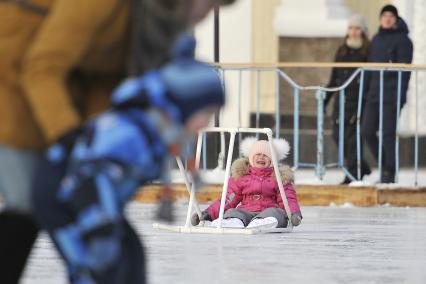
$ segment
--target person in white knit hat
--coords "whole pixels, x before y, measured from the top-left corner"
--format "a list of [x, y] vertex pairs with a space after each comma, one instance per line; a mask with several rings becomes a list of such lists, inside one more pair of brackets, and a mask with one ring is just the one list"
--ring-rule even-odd
[[[258, 142], [256, 137], [245, 138], [240, 147], [244, 157], [235, 161], [232, 166], [232, 175], [228, 182], [228, 189], [225, 208], [224, 219], [222, 222], [222, 227], [242, 228], [284, 228], [288, 226], [288, 219], [275, 175], [272, 163], [272, 156], [269, 142], [265, 140], [259, 140]], [[289, 205], [292, 215], [290, 219], [291, 224], [295, 226], [300, 224], [302, 217], [293, 183], [293, 174], [289, 167], [285, 166], [281, 166], [280, 170], [282, 178], [284, 189]], [[194, 213], [191, 224], [196, 225], [202, 220], [213, 221], [212, 225], [216, 226], [220, 207], [220, 198], [202, 212], [201, 217]], [[274, 140], [274, 149], [279, 160], [284, 159], [287, 155], [289, 151], [289, 144], [283, 139], [278, 140]]]
[[[345, 88], [344, 127], [344, 150], [345, 166], [352, 177], [357, 179], [357, 153], [356, 130], [356, 126], [358, 107], [358, 100], [360, 84], [359, 75]], [[362, 15], [353, 15], [348, 22], [348, 28], [342, 44], [337, 50], [335, 57], [335, 62], [367, 62], [369, 48], [368, 31]], [[333, 139], [339, 146], [339, 125], [340, 127], [339, 115], [340, 111], [339, 106], [339, 99], [338, 92], [328, 92], [325, 101], [325, 106], [334, 97], [333, 111], [331, 116], [332, 120], [332, 125]], [[333, 68], [331, 77], [327, 87], [339, 87], [344, 84], [357, 68]], [[366, 161], [361, 160], [361, 177], [372, 173]], [[350, 176], [346, 176], [341, 184], [348, 184], [353, 180]]]

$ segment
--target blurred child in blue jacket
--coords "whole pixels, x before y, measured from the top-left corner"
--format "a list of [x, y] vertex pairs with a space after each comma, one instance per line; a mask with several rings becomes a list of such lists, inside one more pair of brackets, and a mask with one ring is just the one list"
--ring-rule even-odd
[[66, 263], [71, 283], [145, 283], [145, 270], [143, 249], [136, 234], [124, 216], [124, 208], [139, 187], [148, 182], [159, 179], [166, 173], [165, 165], [169, 155], [191, 156], [187, 149], [192, 149], [194, 138], [200, 128], [205, 127], [214, 113], [224, 104], [224, 93], [220, 78], [212, 67], [193, 59], [195, 44], [194, 38], [184, 37], [177, 44], [175, 59], [160, 69], [149, 72], [137, 78], [129, 79], [116, 89], [112, 97], [112, 109], [89, 121], [77, 135], [74, 143], [59, 142], [48, 150], [48, 160], [40, 170], [34, 184], [34, 205], [37, 218], [43, 228], [48, 232]]

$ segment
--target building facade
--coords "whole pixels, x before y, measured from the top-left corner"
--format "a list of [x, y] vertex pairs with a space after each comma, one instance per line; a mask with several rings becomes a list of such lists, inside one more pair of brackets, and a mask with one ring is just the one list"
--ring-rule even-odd
[[[220, 39], [221, 62], [274, 63], [281, 61], [332, 61], [335, 49], [346, 32], [346, 19], [352, 13], [359, 13], [364, 16], [368, 24], [370, 37], [376, 33], [379, 23], [379, 13], [382, 6], [390, 2], [398, 7], [401, 15], [407, 22], [411, 30], [410, 34], [415, 48], [414, 63], [421, 64], [426, 63], [426, 40], [424, 36], [426, 29], [426, 0], [381, 0], [375, 1], [359, 0], [244, 0], [231, 7], [221, 10]], [[228, 104], [223, 116], [222, 124], [228, 126], [250, 126], [250, 115], [256, 108], [255, 98], [256, 82], [256, 74], [242, 73], [242, 84], [238, 83], [239, 73], [231, 71], [225, 75], [229, 94]], [[412, 134], [415, 129], [416, 115], [416, 104], [419, 110], [426, 109], [426, 96], [422, 95], [426, 92], [426, 72], [418, 72], [416, 85], [414, 73], [411, 81], [407, 103], [402, 114], [401, 131], [408, 135]], [[213, 61], [213, 18], [212, 16], [196, 29], [195, 33], [200, 43], [197, 53], [207, 61]], [[275, 112], [276, 74], [261, 74], [261, 99], [260, 108], [262, 113], [271, 113]], [[301, 83], [310, 85], [325, 84], [330, 70], [305, 70], [306, 77], [300, 76]], [[292, 113], [291, 95], [286, 93], [285, 86], [281, 90], [282, 102], [280, 108], [283, 113]], [[420, 111], [417, 123], [420, 133], [426, 134], [426, 115]], [[314, 102], [301, 102], [308, 113], [315, 111]], [[241, 114], [235, 111], [241, 104]], [[417, 86], [418, 97], [416, 102], [415, 90]], [[318, 73], [317, 77], [308, 73]], [[318, 54], [317, 58], [311, 54]], [[310, 51], [307, 47], [313, 47]], [[292, 71], [298, 76], [296, 71]]]

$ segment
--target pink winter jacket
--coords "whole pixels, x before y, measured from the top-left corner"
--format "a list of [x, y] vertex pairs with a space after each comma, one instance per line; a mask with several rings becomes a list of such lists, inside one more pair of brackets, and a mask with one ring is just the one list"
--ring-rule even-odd
[[[280, 208], [284, 209], [283, 203], [276, 178], [274, 173], [273, 168], [267, 168], [261, 169], [249, 166], [247, 159], [237, 159], [232, 166], [232, 177], [230, 177], [226, 199], [225, 212], [230, 208], [237, 208], [252, 212], [259, 212], [270, 207]], [[293, 176], [291, 169], [283, 165], [280, 169], [285, 192], [291, 212], [300, 214], [300, 209], [295, 191], [292, 184]], [[213, 219], [218, 218], [220, 207], [220, 198], [207, 208], [208, 212]]]

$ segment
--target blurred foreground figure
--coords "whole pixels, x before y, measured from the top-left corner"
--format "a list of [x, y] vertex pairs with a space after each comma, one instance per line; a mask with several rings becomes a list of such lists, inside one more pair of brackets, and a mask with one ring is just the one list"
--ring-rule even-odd
[[[167, 173], [167, 159], [169, 155], [180, 155], [184, 158], [190, 157], [191, 153], [185, 150], [194, 148], [193, 141], [199, 129], [206, 126], [215, 112], [224, 104], [224, 95], [220, 78], [213, 68], [193, 59], [193, 50], [195, 43], [192, 37], [183, 37], [178, 44], [177, 58], [159, 70], [149, 72], [139, 77], [125, 81], [112, 95], [113, 108], [86, 123], [72, 148], [60, 143], [54, 145], [48, 150], [49, 161], [41, 167], [36, 179], [34, 192], [35, 214], [43, 229], [47, 230], [67, 264], [71, 283], [145, 283], [145, 270], [143, 250], [136, 234], [127, 221], [124, 215], [124, 208], [140, 186], [150, 181], [159, 179]], [[43, 173], [55, 175], [57, 179], [46, 179]]]
[[25, 1], [9, 0], [0, 2], [0, 78], [0, 192], [3, 202], [0, 218], [0, 267], [2, 283], [17, 283], [38, 232], [37, 224], [33, 220], [30, 202], [31, 182], [35, 171], [43, 162], [42, 151], [48, 146], [58, 141], [65, 145], [72, 145], [78, 131], [69, 131], [79, 127], [83, 121], [108, 107], [111, 90], [129, 74], [136, 76], [151, 68], [157, 68], [170, 60], [170, 48], [178, 35], [203, 18], [212, 7], [223, 1], [181, 0], [31, 0]]

